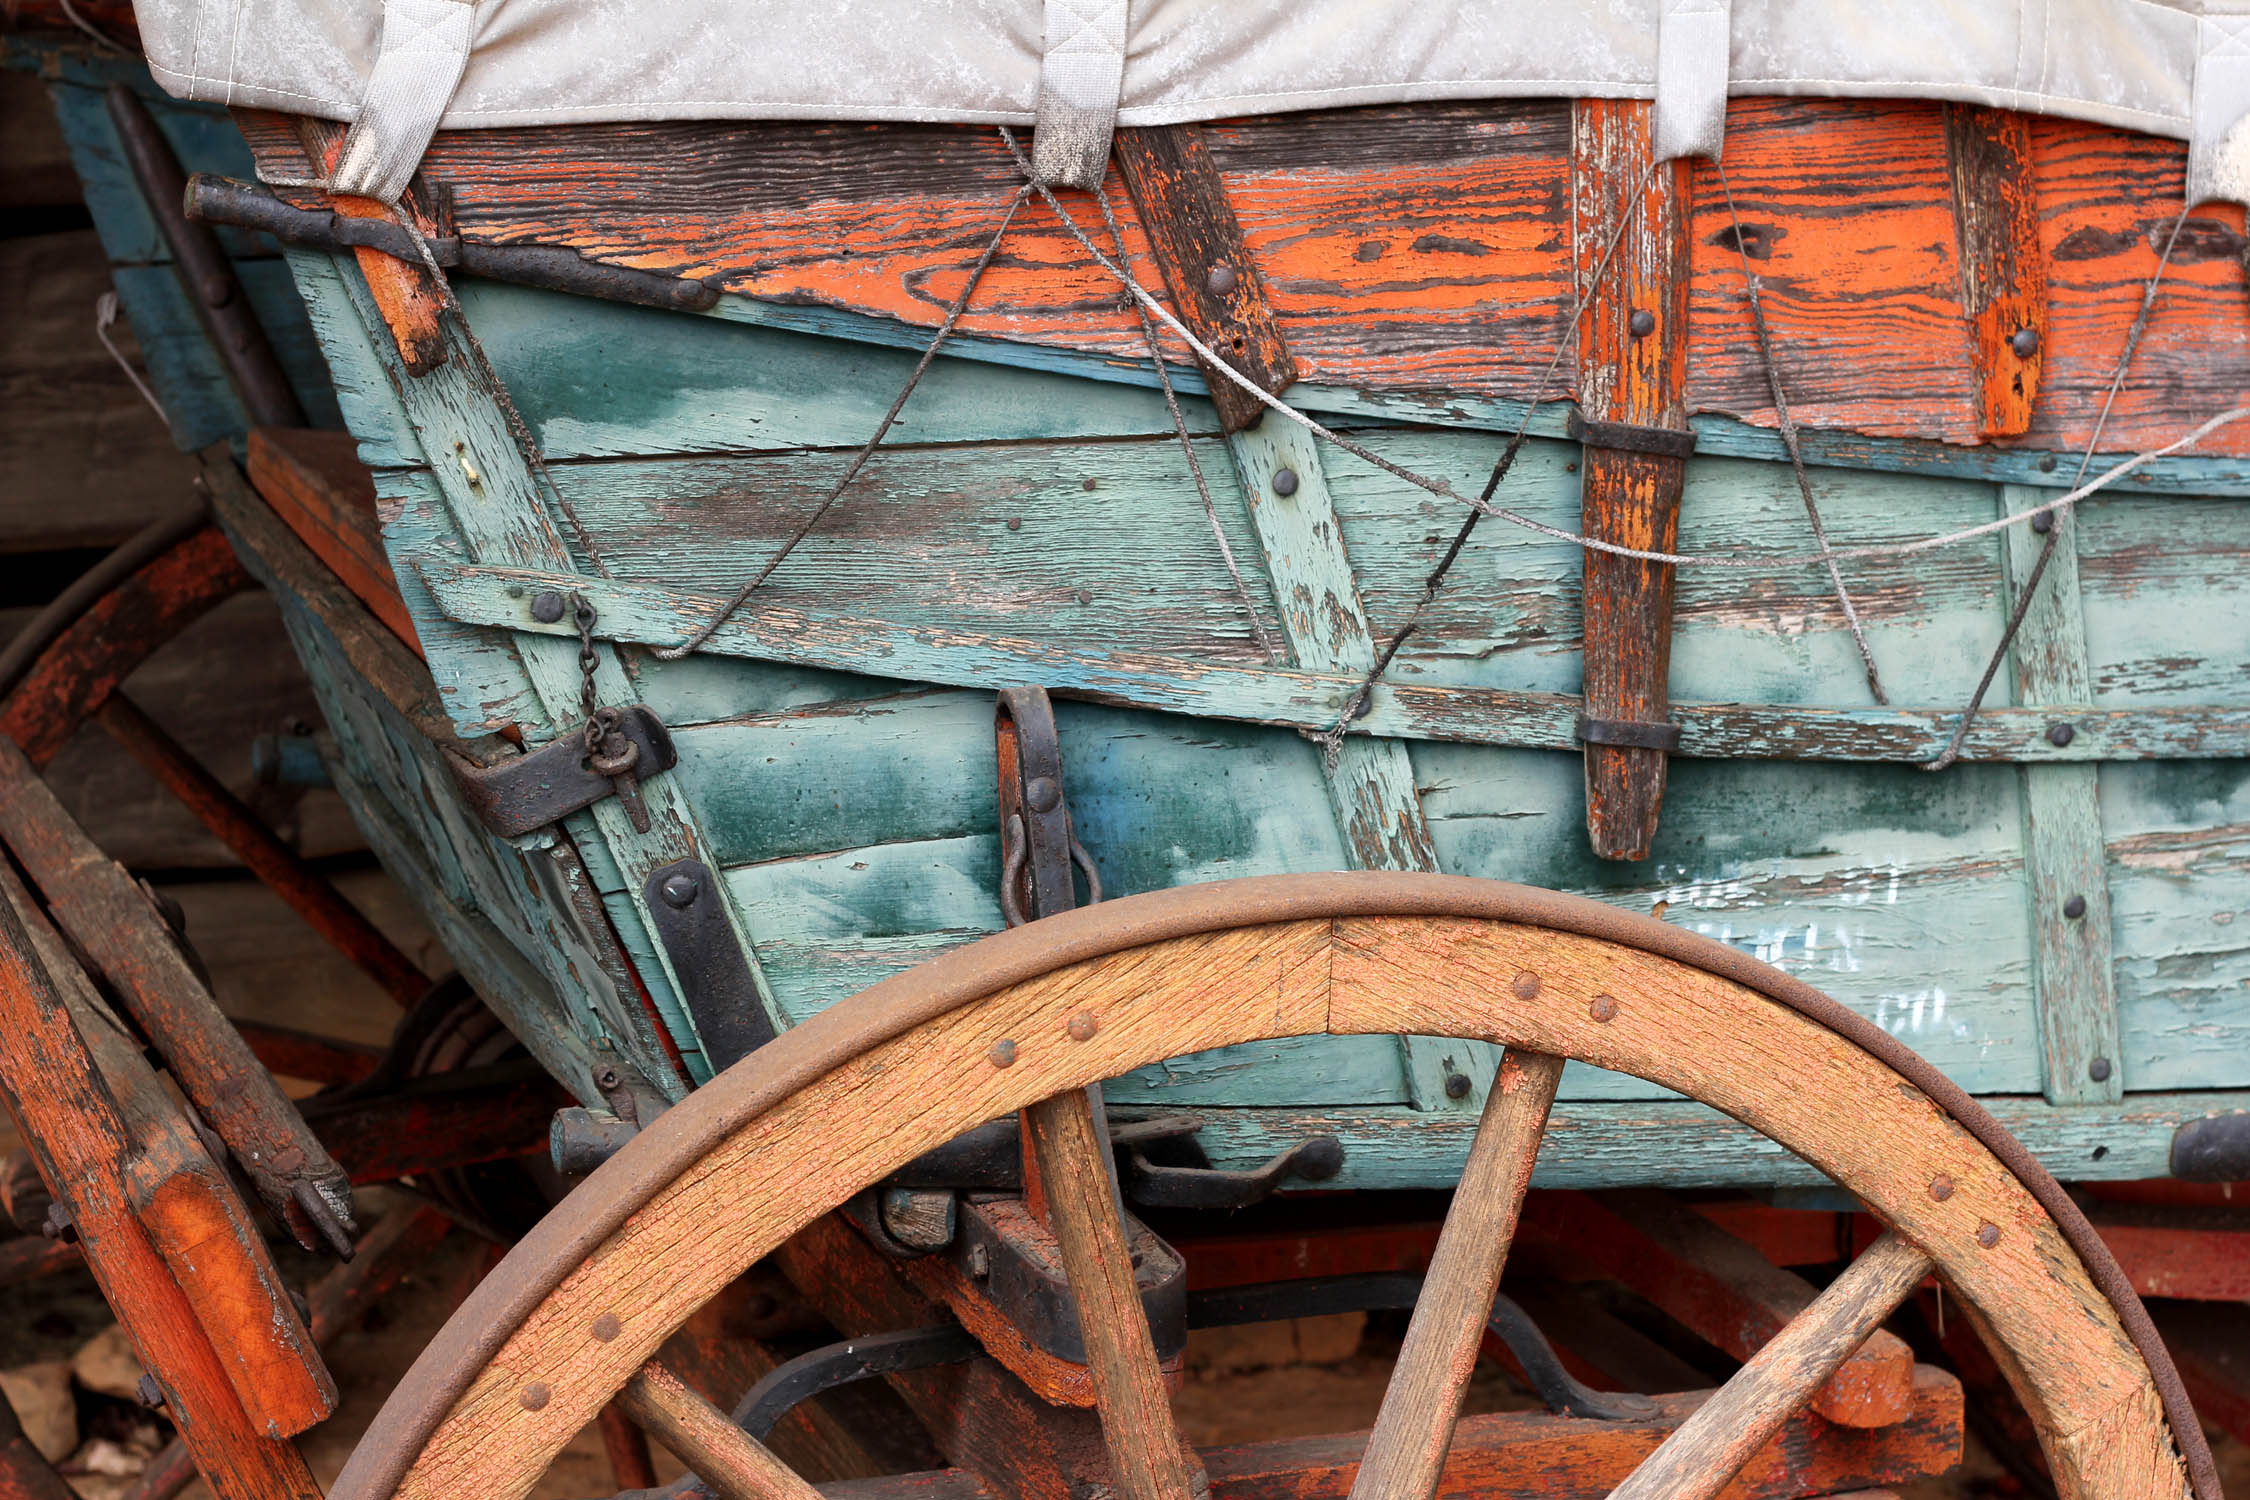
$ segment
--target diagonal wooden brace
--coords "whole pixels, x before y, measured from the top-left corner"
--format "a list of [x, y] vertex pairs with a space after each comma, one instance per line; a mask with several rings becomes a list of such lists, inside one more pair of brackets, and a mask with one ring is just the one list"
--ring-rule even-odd
[[[1582, 310], [1578, 330], [1582, 526], [1587, 536], [1647, 550], [1674, 551], [1686, 458], [1693, 445], [1685, 408], [1689, 265], [1685, 220], [1689, 161], [1668, 162], [1651, 172], [1650, 110], [1644, 102], [1584, 99], [1575, 106], [1573, 129], [1573, 228]], [[1587, 549], [1583, 566], [1584, 757], [1588, 833], [1595, 853], [1607, 859], [1645, 859], [1655, 834], [1666, 784], [1669, 662], [1674, 596], [1674, 568]]]

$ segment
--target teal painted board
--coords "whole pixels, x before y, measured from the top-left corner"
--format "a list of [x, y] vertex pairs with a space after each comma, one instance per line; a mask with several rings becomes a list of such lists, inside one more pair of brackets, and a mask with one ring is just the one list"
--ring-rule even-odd
[[[1693, 1101], [1564, 1102], [1551, 1115], [1532, 1179], [1534, 1187], [1587, 1189], [1644, 1186], [1684, 1189], [1735, 1187], [1815, 1187], [1829, 1180], [1816, 1168], [1746, 1126]], [[1433, 1116], [1399, 1108], [1368, 1110], [1244, 1109], [1202, 1109], [1197, 1143], [1219, 1170], [1251, 1169], [1312, 1135], [1332, 1134], [1344, 1145], [1344, 1168], [1320, 1189], [1448, 1189], [1457, 1183], [1475, 1127], [1474, 1117]], [[2250, 1108], [2250, 1094], [2198, 1092], [2129, 1096], [2121, 1105], [2095, 1109], [2051, 1106], [2036, 1098], [2002, 1097], [1981, 1101], [2002, 1124], [2065, 1181], [2125, 1181], [2168, 1177], [2171, 1136], [2180, 1125], [2209, 1113]]]
[[[112, 271], [120, 302], [142, 352], [151, 384], [170, 421], [174, 445], [191, 453], [222, 439], [240, 442], [250, 422], [170, 265], [119, 265]], [[309, 419], [316, 426], [339, 427], [343, 421], [328, 381], [326, 368], [287, 270], [280, 260], [249, 260], [235, 263], [244, 288]], [[93, 338], [94, 308], [86, 308], [87, 336]]]
[[2219, 502], [2184, 508], [2178, 501], [2120, 496], [2083, 506], [2077, 516], [2081, 605], [2096, 704], [2122, 706], [2239, 701], [2250, 686], [2250, 507]]

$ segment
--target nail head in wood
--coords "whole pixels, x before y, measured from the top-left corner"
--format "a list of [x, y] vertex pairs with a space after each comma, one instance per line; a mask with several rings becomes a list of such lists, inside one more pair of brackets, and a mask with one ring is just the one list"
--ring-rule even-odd
[[1519, 1000], [1528, 1001], [1536, 998], [1541, 991], [1542, 983], [1538, 974], [1528, 970], [1522, 970], [1515, 975], [1511, 987], [1514, 994]]
[[1017, 1046], [1012, 1040], [1002, 1039], [992, 1044], [987, 1053], [988, 1060], [995, 1068], [1006, 1068], [1012, 1066], [1017, 1057]]
[[519, 1404], [527, 1410], [536, 1411], [543, 1409], [549, 1402], [551, 1395], [550, 1387], [545, 1382], [533, 1382], [523, 1388], [519, 1395]]
[[2110, 1060], [2105, 1057], [2095, 1057], [2089, 1062], [2089, 1076], [2095, 1082], [2106, 1082], [2111, 1075], [2112, 1067]]
[[565, 607], [562, 595], [555, 590], [544, 590], [535, 595], [531, 607], [532, 616], [538, 622], [548, 624], [558, 623], [562, 619]]
[[1631, 314], [1629, 320], [1629, 331], [1634, 338], [1644, 338], [1653, 333], [1656, 327], [1655, 315], [1647, 309], [1636, 309]]
[[2035, 533], [2043, 535], [2049, 533], [2052, 529], [2054, 521], [2054, 513], [2050, 511], [2042, 511], [2032, 517], [2030, 524]]
[[1274, 474], [1272, 481], [1272, 488], [1275, 494], [1282, 497], [1289, 497], [1297, 492], [1299, 485], [1299, 477], [1293, 468], [1283, 467]]
[[1591, 1018], [1597, 1022], [1606, 1024], [1614, 1019], [1618, 1012], [1618, 1005], [1614, 998], [1606, 994], [1595, 996], [1590, 1004], [1589, 1011]]
[[603, 1342], [612, 1341], [618, 1337], [621, 1331], [621, 1322], [614, 1313], [603, 1313], [594, 1320], [591, 1331], [596, 1339]]
[[1089, 1040], [1099, 1031], [1099, 1022], [1091, 1012], [1081, 1011], [1071, 1016], [1066, 1026], [1067, 1033], [1072, 1040], [1081, 1042]]
[[2049, 726], [2045, 734], [2050, 743], [2059, 748], [2068, 746], [2075, 739], [2075, 726], [2068, 721], [2056, 721]]
[[1444, 1081], [1444, 1091], [1449, 1098], [1460, 1099], [1467, 1097], [1473, 1087], [1471, 1079], [1465, 1074], [1448, 1070]]
[[2020, 358], [2028, 359], [2038, 351], [2040, 344], [2040, 337], [2037, 328], [2027, 326], [2017, 330], [2010, 338], [2010, 348]]
[[1950, 1198], [1954, 1191], [1954, 1184], [1950, 1176], [1941, 1174], [1931, 1181], [1928, 1188], [1929, 1196], [1935, 1201], [1943, 1202]]
[[1214, 294], [1223, 296], [1232, 292], [1238, 284], [1239, 278], [1237, 273], [1231, 266], [1219, 265], [1211, 268], [1207, 275], [1206, 286]]
[[2001, 1231], [1997, 1226], [1989, 1222], [1982, 1223], [1977, 1233], [1978, 1244], [1989, 1249], [1996, 1245], [2000, 1239]]
[[2080, 895], [2073, 895], [2064, 902], [2062, 912], [2066, 919], [2076, 921], [2085, 917], [2087, 906], [2084, 897]]

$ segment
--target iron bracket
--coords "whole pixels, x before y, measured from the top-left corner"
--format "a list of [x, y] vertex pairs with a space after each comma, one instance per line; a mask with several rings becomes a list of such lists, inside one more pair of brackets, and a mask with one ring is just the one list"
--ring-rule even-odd
[[[948, 1254], [954, 1266], [1034, 1347], [1061, 1360], [1082, 1365], [1087, 1357], [1075, 1296], [1064, 1268], [1060, 1244], [1051, 1230], [1018, 1198], [961, 1201], [955, 1238]], [[1128, 1213], [1123, 1222], [1142, 1304], [1149, 1320], [1159, 1360], [1169, 1360], [1184, 1350], [1186, 1333], [1185, 1263], [1177, 1251]]]
[[2187, 1122], [2176, 1130], [2170, 1149], [2171, 1176], [2181, 1180], [2205, 1182], [2235, 1181], [2250, 1178], [2250, 1111], [2237, 1111]]
[[665, 952], [711, 1069], [718, 1073], [775, 1037], [753, 974], [725, 908], [725, 893], [715, 873], [696, 859], [683, 859], [654, 869], [644, 882], [643, 893], [653, 935]]
[[[543, 747], [494, 766], [478, 766], [454, 752], [447, 758], [466, 802], [489, 831], [506, 838], [529, 834], [616, 793], [615, 781], [588, 766], [583, 733], [574, 728]], [[668, 730], [652, 711], [637, 703], [622, 710], [617, 728], [638, 750], [634, 773], [640, 778], [674, 767], [678, 757]]]
[[1678, 429], [1586, 419], [1574, 412], [1566, 420], [1567, 435], [1587, 446], [1621, 451], [1640, 452], [1683, 459], [1695, 453], [1698, 437], [1693, 429]]
[[1676, 723], [1604, 719], [1581, 715], [1576, 720], [1575, 733], [1583, 743], [1671, 751], [1677, 750], [1681, 737], [1681, 727]]

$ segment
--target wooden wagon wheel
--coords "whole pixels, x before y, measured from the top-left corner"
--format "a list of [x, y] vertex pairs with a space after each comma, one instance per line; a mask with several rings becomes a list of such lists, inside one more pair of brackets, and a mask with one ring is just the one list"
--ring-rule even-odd
[[1431, 1034], [1490, 1040], [1508, 1048], [1352, 1495], [1426, 1500], [1435, 1489], [1482, 1324], [1564, 1056], [1639, 1075], [1723, 1110], [1815, 1164], [1865, 1202], [1889, 1232], [1638, 1467], [1616, 1496], [1710, 1496], [1926, 1274], [1935, 1271], [1974, 1318], [2036, 1423], [2061, 1494], [2113, 1500], [2219, 1494], [2209, 1455], [2163, 1349], [2102, 1245], [2055, 1184], [1980, 1107], [1890, 1037], [1789, 977], [1705, 939], [1579, 898], [1439, 875], [1354, 874], [1249, 880], [1155, 892], [1052, 918], [990, 938], [883, 983], [781, 1037], [660, 1118], [525, 1239], [429, 1346], [352, 1456], [330, 1500], [520, 1495], [616, 1393], [723, 1494], [809, 1498], [811, 1487], [650, 1360], [669, 1333], [748, 1266], [858, 1190], [964, 1129], [1026, 1106], [1079, 1303], [1117, 1492], [1129, 1500], [1186, 1500], [1204, 1477], [1173, 1431], [1079, 1086], [1179, 1053], [1294, 1034]]

